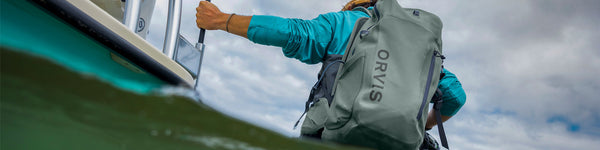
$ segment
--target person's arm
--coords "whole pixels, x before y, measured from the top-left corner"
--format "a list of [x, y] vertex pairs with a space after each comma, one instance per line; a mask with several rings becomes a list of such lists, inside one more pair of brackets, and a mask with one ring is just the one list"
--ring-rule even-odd
[[[428, 116], [425, 128], [427, 129], [431, 129], [432, 128], [436, 125], [437, 125], [437, 121], [436, 120], [434, 111], [433, 110], [428, 113]], [[453, 116], [449, 116], [441, 115], [442, 121], [443, 122], [444, 122], [450, 119]]]
[[[464, 90], [461, 84], [458, 79], [455, 75], [444, 68], [442, 71], [446, 75], [439, 81], [438, 88], [443, 92], [442, 99], [443, 101], [440, 110], [441, 114], [442, 122], [444, 122], [448, 120], [457, 113], [466, 102], [466, 95]], [[437, 124], [435, 114], [433, 110], [429, 112], [426, 124], [426, 129], [430, 129]]]
[[[198, 28], [203, 28], [209, 30], [225, 30], [229, 25], [229, 32], [249, 39], [253, 42], [260, 44], [281, 47], [285, 56], [291, 58], [295, 58], [307, 64], [315, 64], [321, 62], [327, 52], [327, 48], [332, 40], [334, 25], [331, 24], [332, 14], [321, 15], [313, 20], [291, 19], [272, 16], [257, 15], [255, 16], [247, 16], [233, 15], [228, 24], [227, 20], [230, 14], [222, 13], [216, 6], [209, 2], [202, 1], [197, 8], [196, 20]], [[346, 38], [336, 40], [345, 40]]]
[[[197, 10], [196, 17], [197, 18], [196, 22], [198, 27], [208, 30], [221, 30], [225, 31], [228, 30], [228, 32], [247, 38], [247, 33], [248, 29], [252, 16], [245, 16], [234, 14], [236, 15], [227, 14], [222, 12], [213, 4], [209, 2], [205, 1], [201, 1], [199, 5], [196, 9]], [[229, 23], [227, 21], [229, 17]]]

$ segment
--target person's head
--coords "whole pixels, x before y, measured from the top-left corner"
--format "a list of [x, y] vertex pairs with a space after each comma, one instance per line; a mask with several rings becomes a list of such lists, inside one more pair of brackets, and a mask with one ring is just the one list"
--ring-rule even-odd
[[352, 10], [353, 9], [357, 7], [363, 7], [367, 8], [373, 6], [374, 6], [377, 1], [378, 0], [351, 0], [343, 7], [342, 11]]

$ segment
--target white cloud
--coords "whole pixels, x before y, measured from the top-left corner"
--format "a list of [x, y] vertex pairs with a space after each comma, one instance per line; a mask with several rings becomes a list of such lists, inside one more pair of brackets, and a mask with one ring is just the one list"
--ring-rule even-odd
[[[529, 122], [518, 120], [513, 117], [499, 114], [474, 114], [476, 115], [465, 116], [458, 118], [461, 121], [455, 121], [445, 124], [448, 136], [449, 144], [453, 149], [475, 149], [498, 150], [513, 149], [526, 150], [549, 149], [563, 150], [564, 149], [583, 149], [600, 146], [600, 143], [597, 142], [597, 137], [572, 133], [565, 130], [565, 125], [560, 123], [542, 124], [536, 124], [533, 127]], [[429, 133], [436, 133], [439, 132], [435, 129]], [[435, 138], [438, 135], [433, 134]]]

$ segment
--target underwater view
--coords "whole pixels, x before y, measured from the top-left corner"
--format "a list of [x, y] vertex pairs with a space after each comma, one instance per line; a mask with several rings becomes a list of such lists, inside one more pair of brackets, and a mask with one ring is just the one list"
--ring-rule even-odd
[[156, 92], [149, 94], [139, 94], [117, 88], [90, 75], [80, 74], [74, 72], [45, 59], [26, 53], [2, 47], [1, 51], [0, 98], [1, 113], [0, 130], [0, 149], [6, 150], [21, 149], [213, 149], [242, 150], [291, 149], [355, 149], [334, 144], [289, 138], [269, 130], [263, 129], [232, 118], [210, 108], [192, 97], [163, 94]]

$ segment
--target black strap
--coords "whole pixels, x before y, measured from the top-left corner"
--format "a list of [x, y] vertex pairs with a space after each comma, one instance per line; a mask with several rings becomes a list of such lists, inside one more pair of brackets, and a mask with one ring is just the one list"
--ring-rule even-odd
[[441, 113], [440, 108], [441, 110], [443, 100], [442, 97], [443, 94], [440, 89], [437, 89], [436, 92], [437, 96], [434, 97], [434, 105], [433, 107], [437, 124], [438, 129], [441, 142], [443, 147], [449, 149], [449, 147], [447, 141], [447, 140], [443, 126], [443, 122], [441, 117]]
[[328, 64], [321, 73], [319, 79], [311, 89], [311, 91], [308, 99], [305, 104], [305, 109], [303, 113], [297, 121], [294, 126], [293, 129], [296, 129], [301, 119], [308, 111], [310, 107], [310, 106], [314, 101], [314, 95], [315, 93], [318, 89], [321, 84], [320, 84], [325, 76], [325, 74], [327, 71], [333, 64], [338, 63], [343, 63], [345, 62], [341, 60], [337, 60]]
[[[433, 97], [434, 105], [433, 107], [436, 118], [438, 129], [443, 147], [449, 149], [445, 133], [443, 127], [443, 122], [442, 122], [440, 109], [443, 101], [442, 98], [442, 94], [441, 90], [437, 89], [436, 92]], [[431, 63], [429, 67], [429, 71], [424, 94], [422, 103], [419, 110], [417, 118], [417, 120], [420, 120], [422, 116], [425, 104], [427, 100], [428, 95], [432, 80], [433, 72], [435, 64], [435, 61], [436, 57], [440, 57], [442, 60], [445, 59], [445, 56], [441, 55], [438, 51], [434, 51], [431, 59]]]

